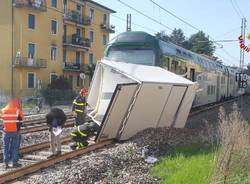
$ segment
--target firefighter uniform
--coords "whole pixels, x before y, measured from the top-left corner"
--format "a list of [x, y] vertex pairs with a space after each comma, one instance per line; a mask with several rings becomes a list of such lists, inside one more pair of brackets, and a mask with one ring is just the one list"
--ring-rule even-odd
[[99, 128], [99, 127], [96, 123], [92, 122], [88, 123], [86, 123], [82, 125], [80, 125], [74, 128], [73, 132], [71, 133], [72, 139], [75, 143], [75, 144], [70, 147], [73, 149], [77, 149], [82, 148], [88, 145], [88, 141], [89, 137], [94, 135], [94, 131], [95, 133]]
[[81, 89], [81, 90], [79, 94], [73, 102], [72, 109], [72, 111], [76, 113], [77, 114], [76, 119], [76, 126], [81, 125], [85, 123], [85, 116], [86, 118], [85, 108], [87, 103], [86, 102], [86, 97], [88, 93], [87, 89], [85, 88]]

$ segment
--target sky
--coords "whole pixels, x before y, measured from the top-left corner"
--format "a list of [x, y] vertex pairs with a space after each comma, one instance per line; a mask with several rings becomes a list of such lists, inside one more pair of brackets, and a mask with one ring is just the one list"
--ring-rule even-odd
[[[241, 18], [246, 17], [246, 36], [250, 31], [250, 0], [153, 0], [156, 3], [190, 24], [194, 27], [205, 32], [212, 40], [237, 40], [241, 33]], [[166, 12], [151, 2], [151, 0], [119, 0], [125, 3], [159, 22], [159, 24], [138, 13], [130, 8], [127, 7], [117, 0], [95, 0], [95, 1], [116, 11], [115, 13], [110, 16], [111, 24], [115, 26], [116, 33], [110, 35], [111, 40], [115, 36], [125, 31], [126, 31], [126, 17], [129, 12], [132, 16], [132, 31], [144, 31], [153, 35], [157, 32], [164, 31], [169, 35], [172, 31], [169, 29], [181, 28], [187, 38], [191, 35], [198, 32], [197, 30], [179, 20]], [[217, 42], [221, 44], [215, 44], [216, 50], [214, 55], [222, 59], [223, 63], [227, 65], [231, 65], [239, 66], [240, 49], [238, 40], [233, 42]], [[245, 52], [245, 58], [244, 65], [250, 64], [250, 53]], [[250, 44], [250, 40], [246, 39], [246, 45]]]

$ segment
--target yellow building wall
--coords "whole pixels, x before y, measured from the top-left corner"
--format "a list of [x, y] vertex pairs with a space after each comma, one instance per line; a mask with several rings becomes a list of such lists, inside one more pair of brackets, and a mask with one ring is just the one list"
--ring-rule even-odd
[[[50, 82], [50, 74], [55, 73], [58, 75], [73, 76], [73, 88], [78, 91], [83, 84], [80, 80], [80, 87], [76, 86], [77, 77], [81, 73], [72, 71], [67, 71], [63, 70], [63, 45], [63, 28], [64, 24], [63, 15], [63, 0], [58, 0], [57, 3], [58, 7], [54, 10], [51, 6], [51, 0], [46, 0], [47, 10], [48, 11], [44, 12], [25, 7], [13, 7], [14, 11], [14, 22], [13, 26], [14, 30], [14, 40], [12, 45], [12, 4], [10, 0], [2, 0], [0, 8], [0, 62], [2, 70], [0, 77], [0, 97], [2, 92], [3, 91], [10, 95], [11, 91], [11, 73], [12, 47], [13, 45], [13, 58], [15, 59], [16, 54], [20, 51], [22, 57], [28, 57], [28, 43], [32, 43], [36, 44], [35, 59], [45, 59], [47, 62], [47, 68], [38, 68], [24, 67], [20, 68], [16, 67], [13, 68], [14, 85], [14, 91], [16, 96], [23, 96], [32, 95], [37, 91], [36, 87], [33, 89], [28, 89], [27, 75], [30, 71], [35, 74], [35, 79], [36, 86], [39, 79], [43, 82], [41, 87], [45, 88]], [[101, 30], [100, 25], [103, 21], [103, 15], [106, 14], [108, 21], [110, 12], [91, 3], [84, 1], [86, 2], [78, 2], [83, 5], [82, 7], [82, 16], [89, 16], [90, 12], [90, 8], [94, 9], [94, 22], [90, 25], [81, 26], [82, 30], [82, 36], [85, 38], [89, 38], [89, 32], [94, 31], [94, 43], [91, 44], [91, 48], [87, 51], [81, 52], [81, 64], [88, 64], [89, 58], [89, 53], [93, 53], [93, 62], [95, 63], [103, 57], [104, 48], [107, 46], [102, 44], [102, 36], [107, 34], [107, 43], [109, 39], [109, 33], [106, 33]], [[76, 49], [67, 49], [67, 62], [75, 63], [76, 55]], [[28, 29], [28, 14], [32, 14], [35, 15], [35, 30]], [[56, 61], [51, 61], [50, 54], [51, 45], [56, 45], [57, 49], [57, 57]], [[67, 36], [77, 33], [76, 32], [77, 25], [67, 24]], [[51, 21], [52, 19], [57, 21], [57, 35], [51, 35]], [[68, 0], [68, 10], [76, 10], [76, 3], [72, 1]], [[85, 81], [84, 86], [88, 85]]]
[[[4, 8], [0, 8], [0, 55], [0, 64], [1, 68], [0, 79], [0, 97], [4, 95], [8, 95], [9, 97], [11, 94], [11, 69], [12, 61], [11, 63], [12, 47], [12, 14], [11, 1], [9, 0], [1, 0], [1, 7], [5, 7]], [[1, 97], [0, 100], [1, 102]]]
[[[15, 90], [18, 95], [22, 96], [26, 94], [31, 95], [33, 94], [35, 89], [28, 89], [27, 82], [27, 72], [34, 72], [36, 77], [36, 82], [41, 79], [42, 83], [42, 87], [46, 87], [50, 82], [50, 74], [55, 72], [58, 76], [62, 74], [62, 50], [63, 24], [62, 13], [53, 10], [48, 8], [46, 12], [42, 12], [35, 10], [29, 9], [24, 7], [22, 8], [15, 8], [14, 18], [15, 36], [14, 48], [15, 53], [20, 50], [21, 54], [21, 57], [28, 57], [28, 43], [35, 43], [35, 59], [46, 59], [47, 63], [47, 68], [42, 68], [36, 69], [27, 67], [23, 68], [15, 68], [14, 70], [16, 71], [14, 77], [15, 85]], [[32, 14], [35, 15], [35, 30], [28, 29], [28, 14]], [[50, 54], [51, 45], [55, 45], [57, 48], [57, 52], [56, 61], [51, 61]], [[57, 21], [57, 34], [53, 35], [51, 33], [51, 21], [52, 19]], [[58, 1], [58, 10], [62, 11], [62, 1]], [[50, 6], [50, 1], [48, 1], [46, 6]]]

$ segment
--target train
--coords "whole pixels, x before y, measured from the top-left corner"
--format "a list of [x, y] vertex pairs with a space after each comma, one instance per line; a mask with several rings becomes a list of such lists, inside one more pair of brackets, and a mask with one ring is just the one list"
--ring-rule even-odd
[[131, 32], [125, 32], [118, 35], [111, 40], [104, 51], [104, 58], [113, 61], [152, 66], [158, 66], [186, 78], [198, 84], [198, 89], [192, 106], [195, 107], [218, 102], [230, 98], [236, 97], [242, 94], [244, 90], [240, 90], [236, 75], [240, 72], [239, 68], [234, 68], [221, 64], [206, 56], [195, 53], [168, 41], [163, 41], [145, 32], [137, 31], [133, 31]]

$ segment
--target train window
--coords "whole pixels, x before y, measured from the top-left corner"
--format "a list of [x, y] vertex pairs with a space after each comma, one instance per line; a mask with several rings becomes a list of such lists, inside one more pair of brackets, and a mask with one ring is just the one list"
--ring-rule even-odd
[[234, 84], [233, 83], [233, 79], [230, 79], [230, 85]]
[[225, 84], [225, 76], [221, 76], [221, 84]]
[[210, 95], [210, 85], [208, 85], [207, 88], [207, 95]]

